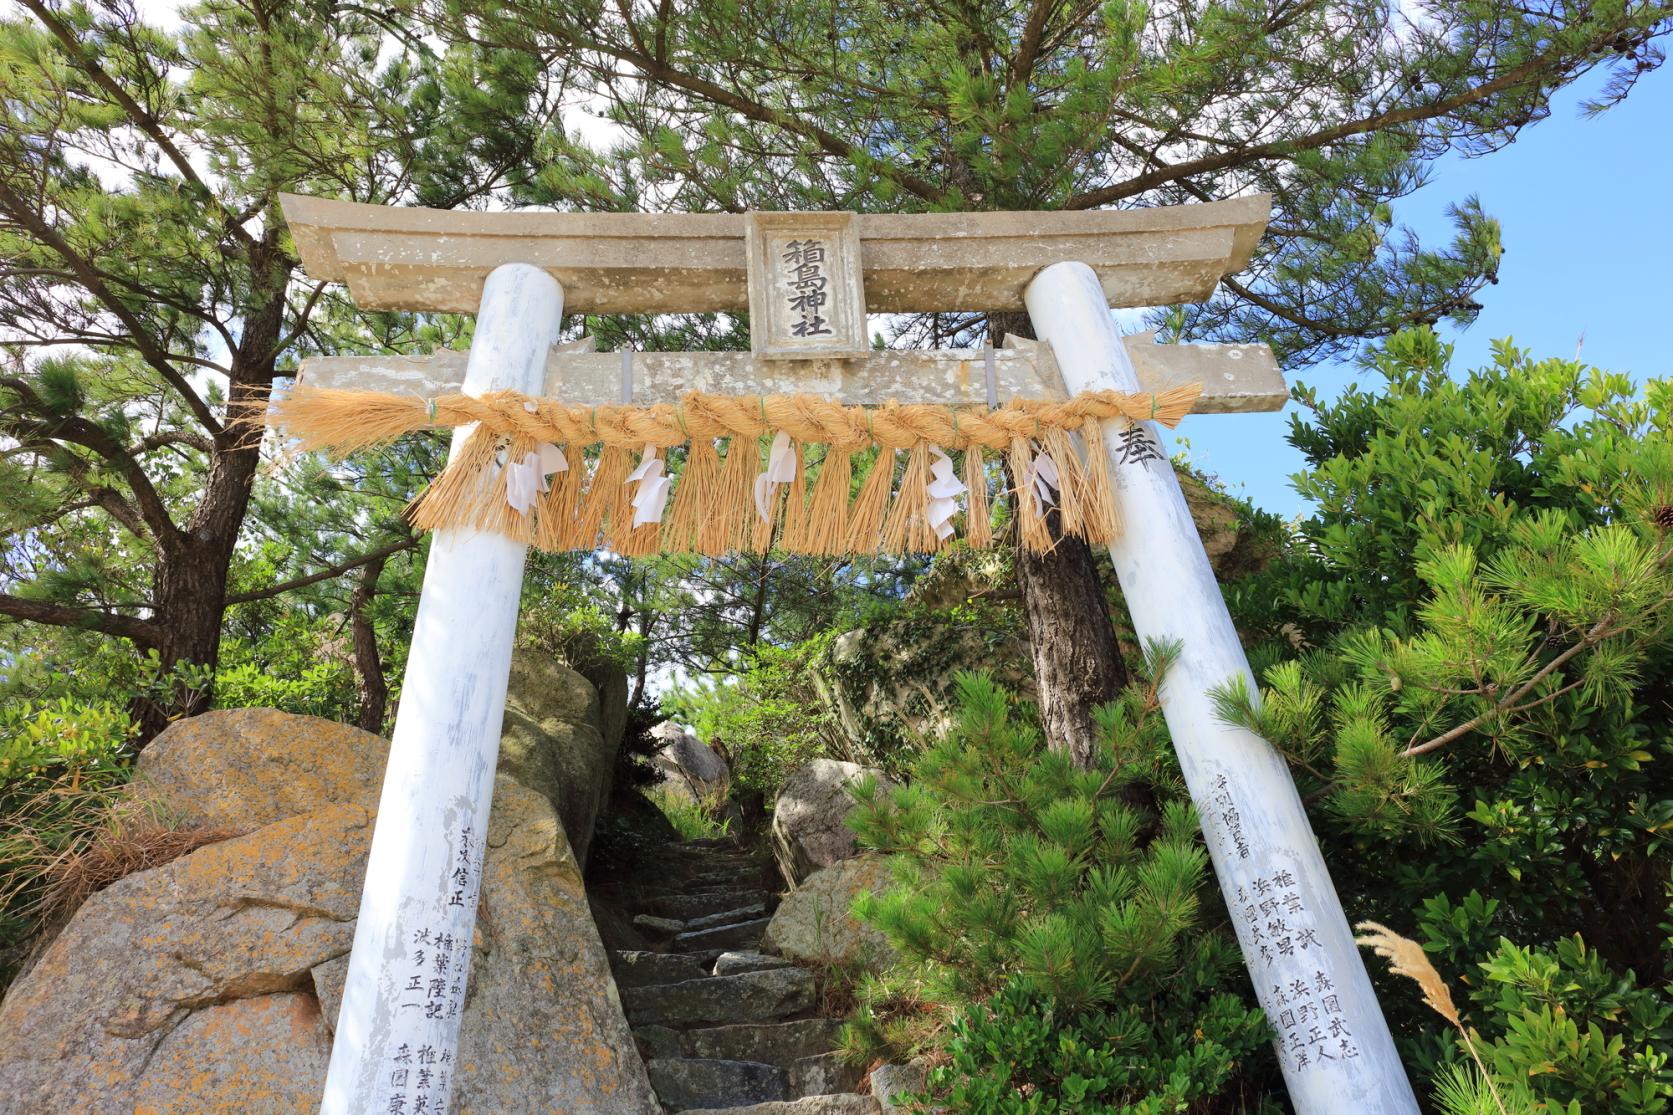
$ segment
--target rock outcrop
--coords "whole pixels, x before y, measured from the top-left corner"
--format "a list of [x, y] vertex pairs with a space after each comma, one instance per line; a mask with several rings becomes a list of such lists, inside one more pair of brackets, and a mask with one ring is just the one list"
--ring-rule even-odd
[[[330, 722], [260, 710], [233, 710], [184, 721], [154, 740], [142, 759], [137, 789], [180, 817], [245, 832], [148, 871], [132, 875], [93, 895], [0, 1004], [0, 1112], [290, 1113], [315, 1109], [321, 1093], [387, 750], [386, 740]], [[601, 746], [597, 703], [580, 700], [579, 677], [547, 674], [560, 683], [572, 723], [548, 706], [529, 722], [571, 727], [546, 746], [528, 729], [496, 781], [479, 920], [459, 1053], [455, 1111], [477, 1113], [536, 1110], [650, 1115], [658, 1110], [624, 1018], [565, 830], [593, 790], [564, 799], [558, 784], [570, 767], [542, 747]]]
[[730, 783], [730, 769], [726, 761], [711, 747], [703, 742], [694, 734], [668, 720], [652, 728], [652, 736], [660, 742], [652, 763], [664, 776], [663, 785], [673, 792], [690, 800], [711, 800], [725, 793]]
[[499, 770], [551, 798], [562, 820], [571, 849], [583, 867], [587, 864], [596, 821], [610, 795], [611, 783], [625, 720], [604, 711], [598, 690], [587, 678], [545, 656], [520, 650], [513, 659], [501, 738]]
[[888, 872], [883, 858], [870, 854], [848, 859], [813, 873], [796, 889], [784, 897], [762, 937], [762, 950], [793, 960], [821, 965], [856, 966], [879, 971], [893, 960], [893, 952], [881, 932], [858, 921], [849, 911], [855, 898], [862, 893], [878, 893], [888, 885]]
[[793, 888], [813, 873], [857, 854], [857, 835], [844, 823], [854, 804], [847, 788], [870, 774], [887, 784], [881, 771], [838, 760], [818, 759], [789, 775], [775, 803], [770, 833], [774, 856], [787, 883]]

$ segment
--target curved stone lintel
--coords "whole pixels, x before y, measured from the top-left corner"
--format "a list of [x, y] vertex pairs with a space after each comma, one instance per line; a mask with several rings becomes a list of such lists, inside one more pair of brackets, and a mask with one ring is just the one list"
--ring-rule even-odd
[[[748, 308], [744, 215], [444, 211], [282, 195], [283, 210], [308, 272], [315, 280], [344, 281], [361, 308], [474, 313], [486, 274], [500, 264], [519, 261], [544, 267], [563, 284], [570, 313], [740, 312]], [[1083, 261], [1096, 271], [1111, 306], [1148, 306], [1200, 301], [1210, 296], [1221, 277], [1246, 267], [1269, 217], [1270, 196], [1263, 194], [1217, 202], [1130, 210], [857, 215], [867, 308], [870, 312], [997, 311], [1021, 309], [1023, 287], [1042, 267], [1066, 260]]]

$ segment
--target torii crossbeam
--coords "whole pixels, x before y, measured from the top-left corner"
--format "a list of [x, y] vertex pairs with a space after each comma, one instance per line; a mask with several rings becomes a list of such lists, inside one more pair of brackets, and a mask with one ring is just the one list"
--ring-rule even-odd
[[[747, 396], [798, 393], [866, 408], [884, 402], [989, 407], [1014, 396], [1049, 399], [1204, 385], [1197, 410], [1277, 410], [1286, 398], [1282, 378], [1265, 346], [1170, 346], [1119, 336], [1109, 308], [1200, 301], [1249, 260], [1268, 219], [1267, 197], [1138, 211], [932, 215], [463, 213], [391, 208], [285, 196], [285, 215], [312, 278], [345, 281], [361, 308], [478, 313], [471, 351], [418, 358], [338, 357], [308, 361], [304, 384], [421, 398], [506, 391], [575, 405], [668, 404], [692, 391]], [[1258, 996], [1271, 1021], [1289, 1092], [1300, 1114], [1416, 1115], [1417, 1106], [1284, 759], [1265, 740], [1216, 718], [1210, 691], [1237, 678], [1257, 688], [1175, 476], [1149, 422], [1121, 415], [1101, 420], [1102, 442], [1074, 451], [1108, 470], [1124, 527], [1109, 548], [1139, 638], [1180, 644], [1160, 700]], [[410, 975], [409, 940], [471, 941], [526, 544], [496, 532], [439, 528], [429, 555], [322, 1110], [335, 1115], [414, 1110], [418, 1093], [401, 1051], [456, 1050], [463, 991], [430, 997]], [[557, 344], [564, 309], [593, 313], [751, 312], [752, 353], [596, 354], [587, 341]], [[866, 312], [1019, 310], [1028, 311], [1041, 341], [991, 353], [869, 351]], [[427, 1109], [447, 1111], [452, 1083], [429, 1081]], [[459, 458], [467, 433], [459, 431], [449, 459]]]

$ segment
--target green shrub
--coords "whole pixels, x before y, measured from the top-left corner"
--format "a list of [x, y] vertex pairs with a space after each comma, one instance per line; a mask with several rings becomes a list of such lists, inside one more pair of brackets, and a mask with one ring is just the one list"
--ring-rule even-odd
[[1210, 877], [1199, 829], [1159, 723], [1155, 692], [1169, 655], [1152, 653], [1146, 681], [1100, 712], [1105, 742], [1091, 769], [1077, 769], [1067, 756], [1045, 749], [1036, 726], [1014, 716], [1008, 696], [983, 675], [960, 675], [958, 726], [917, 760], [910, 782], [886, 792], [873, 783], [858, 786], [852, 824], [865, 846], [890, 854], [895, 885], [881, 896], [864, 895], [854, 905], [859, 917], [882, 931], [902, 958], [902, 968], [862, 987], [860, 1015], [846, 1036], [854, 1057], [904, 1057], [927, 1048], [943, 1050], [950, 1062], [932, 1075], [932, 1089], [953, 1099], [953, 1110], [1000, 1112], [1168, 1112], [1215, 1095], [1270, 1038], [1262, 1013], [1231, 989], [1246, 985], [1235, 944], [1222, 931], [1205, 928], [1201, 901]]
[[130, 777], [127, 746], [135, 728], [126, 711], [108, 702], [79, 703], [63, 698], [50, 702], [22, 701], [0, 710], [0, 988], [9, 983], [41, 918], [41, 902], [53, 864], [86, 841], [90, 827], [101, 826], [109, 806]]
[[554, 590], [525, 606], [518, 616], [517, 639], [519, 646], [548, 653], [571, 668], [581, 669], [603, 659], [628, 670], [637, 662], [644, 638], [634, 632], [618, 630], [610, 617], [593, 604], [574, 602], [567, 593]]
[[818, 691], [815, 674], [826, 647], [837, 635], [833, 631], [810, 641], [781, 648], [763, 644], [754, 649], [745, 670], [717, 681], [700, 679], [664, 695], [662, 709], [667, 717], [692, 728], [698, 736], [730, 758], [734, 787], [762, 793], [769, 802], [774, 799], [787, 776], [800, 766], [822, 756], [843, 757], [842, 736]]
[[709, 801], [695, 800], [666, 786], [656, 786], [647, 791], [647, 796], [665, 816], [682, 840], [718, 839], [730, 834], [730, 819], [725, 817], [723, 800]]
[[[1449, 369], [1450, 349], [1425, 329], [1395, 336], [1367, 361], [1379, 389], [1350, 388], [1327, 404], [1302, 387], [1291, 439], [1308, 457], [1296, 487], [1317, 503], [1282, 558], [1227, 591], [1264, 692], [1259, 712], [1232, 690], [1221, 713], [1262, 733], [1288, 757], [1347, 911], [1415, 932], [1440, 966], [1475, 987], [1468, 1023], [1481, 1031], [1494, 1075], [1523, 1084], [1554, 1110], [1660, 1111], [1670, 1099], [1665, 1067], [1645, 1049], [1667, 1049], [1673, 950], [1667, 947], [1673, 816], [1673, 390], [1562, 360], [1537, 360], [1501, 343], [1488, 366], [1461, 375]], [[1419, 1092], [1459, 1085], [1457, 1036], [1435, 1031], [1406, 987], [1382, 996]]]

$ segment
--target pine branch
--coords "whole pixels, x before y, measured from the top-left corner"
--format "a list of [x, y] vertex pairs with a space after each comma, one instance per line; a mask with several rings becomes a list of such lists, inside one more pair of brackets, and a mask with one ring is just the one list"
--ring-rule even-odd
[[129, 639], [143, 646], [155, 645], [162, 633], [149, 621], [97, 609], [63, 605], [0, 593], [0, 615], [14, 619], [99, 632]]
[[375, 562], [380, 563], [394, 554], [416, 548], [420, 541], [419, 537], [412, 536], [310, 574], [258, 590], [226, 595], [224, 604], [228, 606], [272, 598], [302, 587], [328, 580]]
[[168, 351], [148, 334], [139, 318], [103, 281], [94, 265], [74, 249], [60, 233], [4, 180], [0, 178], [0, 208], [36, 240], [63, 259], [83, 287], [115, 316], [129, 332], [132, 344], [142, 357], [181, 397], [188, 408], [203, 426], [213, 434], [220, 434], [222, 426], [206, 403], [186, 379], [173, 366]]

